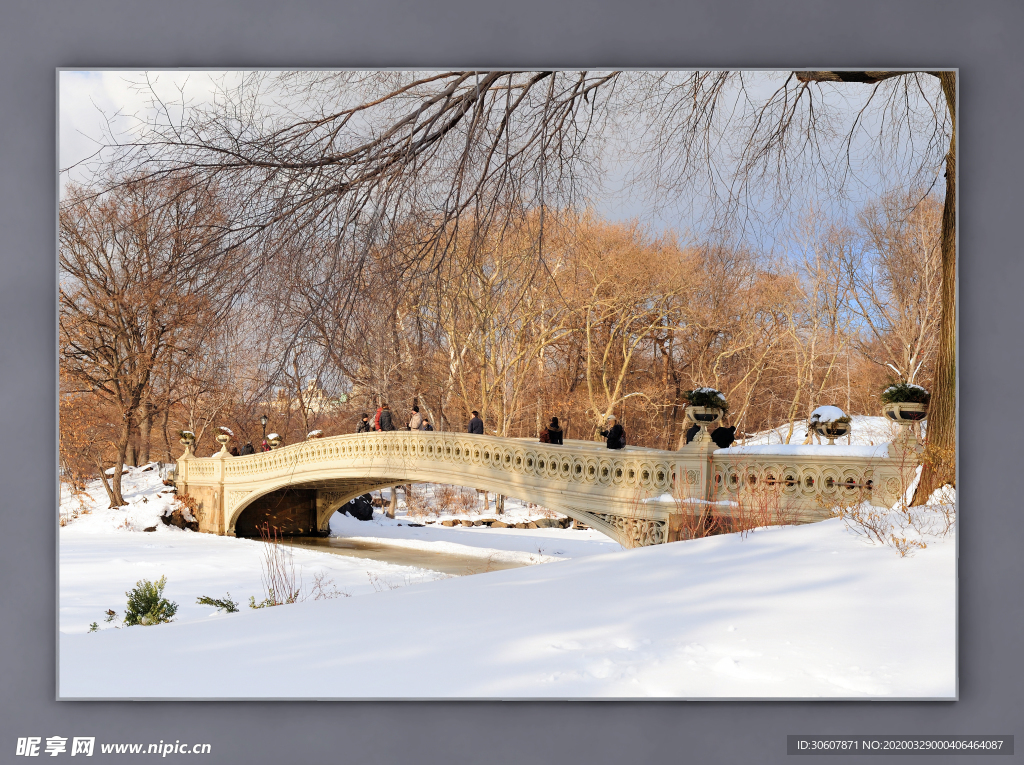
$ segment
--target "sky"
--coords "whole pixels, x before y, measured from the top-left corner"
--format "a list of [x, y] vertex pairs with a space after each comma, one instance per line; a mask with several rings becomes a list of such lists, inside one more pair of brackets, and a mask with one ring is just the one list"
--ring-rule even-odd
[[[225, 76], [237, 76], [232, 73], [179, 70], [150, 71], [105, 70], [101, 71], [63, 71], [59, 73], [59, 165], [63, 171], [93, 156], [101, 145], [107, 120], [118, 130], [126, 130], [147, 114], [150, 96], [139, 92], [133, 83], [142, 82], [148, 76], [160, 97], [179, 101], [182, 91], [187, 99], [206, 103], [212, 100], [217, 84]], [[82, 172], [71, 171], [67, 178], [83, 182], [88, 176]]]

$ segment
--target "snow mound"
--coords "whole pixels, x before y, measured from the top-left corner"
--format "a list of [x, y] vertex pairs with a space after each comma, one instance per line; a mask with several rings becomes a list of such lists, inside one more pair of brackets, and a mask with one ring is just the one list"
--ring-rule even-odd
[[[850, 425], [851, 431], [849, 435], [841, 438], [842, 443], [849, 441], [851, 445], [877, 445], [890, 442], [898, 434], [899, 426], [883, 416], [852, 415]], [[784, 423], [774, 428], [743, 436], [743, 445], [783, 444], [789, 431], [789, 423]], [[791, 444], [802, 444], [808, 437], [808, 422], [802, 420], [794, 422], [792, 435], [789, 440]], [[737, 440], [742, 437], [737, 433]]]
[[[441, 580], [353, 597], [220, 614], [158, 626], [102, 630], [96, 634], [60, 634], [60, 698], [502, 698], [956, 698], [956, 567], [954, 538], [938, 539], [908, 558], [853, 536], [839, 519], [804, 526], [757, 530], [743, 538], [735, 534], [593, 556], [564, 562]], [[145, 666], [155, 655], [175, 672], [123, 672], [125, 666]], [[204, 588], [218, 595], [223, 589], [205, 573]], [[316, 672], [295, 672], [295, 666], [315, 666]]]
[[813, 422], [826, 423], [835, 422], [838, 420], [846, 418], [846, 414], [838, 407], [830, 405], [817, 407], [810, 415], [809, 420], [812, 424]]
[[795, 444], [775, 444], [736, 446], [723, 449], [716, 449], [714, 453], [718, 455], [737, 455], [741, 454], [758, 455], [844, 457], [857, 457], [884, 458], [888, 456], [888, 444], [883, 444], [876, 446], [851, 445], [838, 443], [834, 445]]

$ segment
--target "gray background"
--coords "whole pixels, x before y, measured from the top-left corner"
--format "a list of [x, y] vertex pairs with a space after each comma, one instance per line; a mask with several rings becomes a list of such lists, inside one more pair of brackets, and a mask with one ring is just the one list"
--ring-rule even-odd
[[[864, 2], [827, 5], [816, 0], [780, 3], [732, 0], [709, 3], [552, 0], [411, 2], [407, 0], [228, 2], [207, 0], [6, 2], [0, 19], [0, 302], [0, 514], [0, 658], [0, 763], [12, 762], [17, 736], [94, 735], [103, 741], [147, 742], [179, 739], [213, 744], [213, 763], [355, 762], [488, 763], [555, 762], [782, 762], [790, 733], [1020, 733], [1022, 690], [1020, 459], [1015, 448], [998, 449], [997, 438], [1015, 441], [1024, 430], [1021, 402], [1024, 260], [1021, 256], [1022, 111], [1024, 4], [1017, 2]], [[960, 122], [960, 377], [961, 383], [960, 698], [957, 703], [289, 703], [283, 702], [203, 703], [55, 702], [55, 376], [55, 67], [124, 66], [464, 66], [505, 64], [543, 66], [960, 67]], [[126, 672], [174, 672], [155, 658], [151, 666], [124, 666]]]

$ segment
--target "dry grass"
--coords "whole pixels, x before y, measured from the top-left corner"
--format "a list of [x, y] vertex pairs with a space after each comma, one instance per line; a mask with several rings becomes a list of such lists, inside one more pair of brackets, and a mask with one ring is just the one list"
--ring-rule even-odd
[[[756, 484], [745, 484], [733, 500], [711, 502], [703, 499], [697, 485], [687, 484], [682, 491], [674, 491], [674, 495], [678, 517], [676, 521], [679, 537], [683, 539], [701, 538], [730, 533], [737, 533], [744, 537], [757, 528], [792, 525], [796, 522], [797, 512], [785, 504], [782, 482], [762, 483]], [[741, 475], [747, 475], [742, 465], [737, 467]]]
[[774, 485], [768, 484], [763, 485], [745, 486], [738, 494], [727, 519], [723, 519], [723, 523], [729, 532], [740, 533], [741, 538], [757, 528], [794, 525], [797, 513], [783, 501], [783, 485], [777, 481]]
[[430, 516], [435, 517], [439, 515], [439, 511], [437, 507], [429, 502], [423, 494], [407, 498], [406, 505], [407, 516], [422, 517]]
[[453, 514], [470, 514], [477, 510], [479, 501], [477, 492], [473, 491], [460, 490], [453, 500], [452, 507]]
[[434, 494], [434, 499], [435, 515], [444, 514], [451, 512], [458, 496], [461, 492], [451, 486], [443, 485], [436, 488]]
[[81, 515], [91, 514], [91, 510], [86, 505], [86, 498], [91, 502], [95, 501], [92, 496], [74, 482], [67, 481], [61, 480], [68, 485], [72, 496], [78, 503], [77, 507], [72, 506], [66, 509], [62, 506], [59, 510], [59, 526], [62, 527], [66, 526], [75, 520]]
[[[265, 522], [259, 530], [263, 546], [261, 566], [261, 577], [264, 589], [264, 599], [259, 607], [274, 606], [300, 601], [301, 578], [294, 562], [294, 556], [290, 548], [282, 544], [283, 538], [279, 535], [277, 527], [271, 527]], [[254, 599], [250, 598], [250, 604], [252, 607]]]
[[190, 517], [200, 523], [203, 519], [204, 514], [198, 503], [194, 498], [187, 494], [183, 494], [174, 496], [174, 508], [181, 511], [186, 520]]
[[334, 599], [341, 597], [351, 597], [351, 593], [344, 590], [339, 589], [333, 579], [327, 577], [325, 572], [319, 572], [314, 577], [313, 584], [307, 597], [312, 597], [313, 600]]
[[917, 550], [926, 549], [928, 538], [937, 539], [947, 536], [956, 526], [956, 506], [952, 495], [953, 487], [949, 487], [950, 496], [947, 501], [934, 505], [922, 504], [930, 498], [920, 498], [921, 504], [914, 504], [920, 469], [908, 454], [904, 460], [898, 469], [899, 485], [899, 499], [892, 508], [877, 507], [870, 504], [870, 495], [862, 490], [856, 498], [822, 503], [832, 517], [842, 519], [847, 529], [866, 541], [891, 547], [902, 557], [910, 556]]

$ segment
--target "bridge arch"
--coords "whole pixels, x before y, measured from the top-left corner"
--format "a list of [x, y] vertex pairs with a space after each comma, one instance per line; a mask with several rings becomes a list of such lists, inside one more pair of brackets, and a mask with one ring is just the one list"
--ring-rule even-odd
[[[375, 491], [411, 484], [439, 483], [498, 494], [525, 502], [541, 504], [527, 488], [510, 487], [493, 480], [460, 480], [456, 475], [442, 482], [409, 477], [394, 479], [367, 477], [360, 479], [343, 478], [332, 480], [328, 478], [305, 482], [290, 481], [283, 478], [240, 499], [226, 517], [227, 534], [236, 534], [244, 527], [245, 536], [255, 535], [254, 529], [268, 519], [268, 513], [261, 509], [261, 500], [265, 501], [285, 490], [292, 492], [301, 501], [304, 493], [315, 492], [315, 504], [311, 503], [309, 531], [328, 531], [330, 518], [344, 505], [354, 498]], [[615, 525], [587, 511], [548, 501], [544, 507], [592, 527], [623, 544], [627, 541]], [[254, 511], [259, 515], [246, 522], [246, 517]], [[290, 509], [284, 501], [284, 510]], [[306, 494], [307, 500], [313, 499]]]

